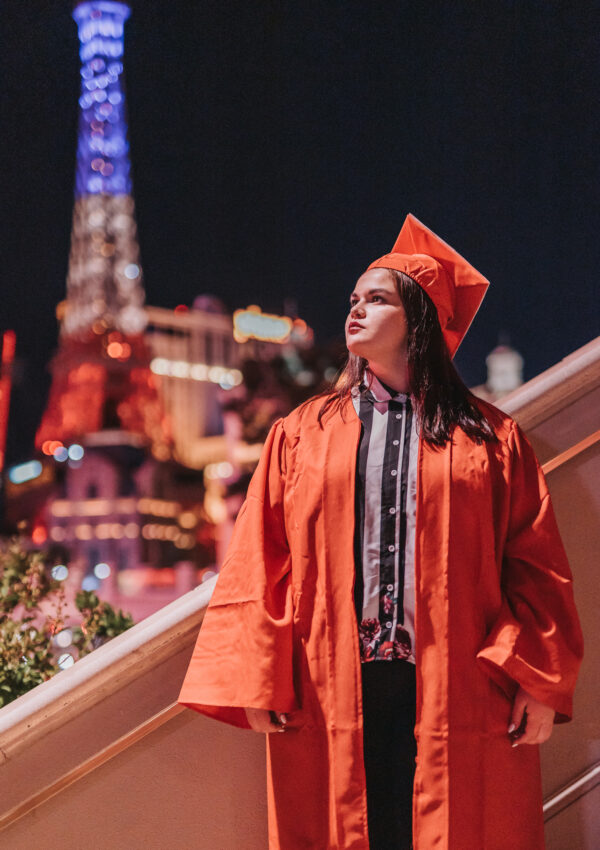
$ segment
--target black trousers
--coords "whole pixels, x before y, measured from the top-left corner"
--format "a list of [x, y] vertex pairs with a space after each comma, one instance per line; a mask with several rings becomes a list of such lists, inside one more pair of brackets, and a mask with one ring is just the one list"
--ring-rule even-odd
[[364, 733], [364, 756], [366, 779], [369, 840], [371, 850], [409, 850], [412, 846], [412, 805], [416, 750], [414, 731], [416, 708], [416, 678], [415, 665], [401, 660], [367, 662], [361, 665], [362, 679]]

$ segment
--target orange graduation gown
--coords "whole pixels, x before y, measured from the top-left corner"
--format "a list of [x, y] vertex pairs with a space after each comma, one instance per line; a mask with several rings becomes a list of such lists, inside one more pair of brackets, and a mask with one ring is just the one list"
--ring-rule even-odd
[[[480, 402], [500, 440], [478, 446], [459, 429], [442, 450], [420, 441], [418, 465], [416, 551], [417, 767], [414, 786], [414, 845], [417, 850], [535, 850], [544, 847], [538, 746], [512, 747], [506, 732], [517, 684], [556, 710], [557, 722], [571, 719], [573, 687], [582, 654], [582, 639], [573, 599], [570, 573], [543, 476], [531, 447], [514, 421], [490, 405]], [[365, 850], [369, 847], [362, 744], [361, 681], [357, 627], [353, 598], [354, 558], [353, 546], [355, 467], [361, 424], [349, 399], [319, 425], [316, 415], [324, 399], [317, 397], [273, 425], [254, 475], [191, 660], [178, 701], [208, 715], [247, 729], [244, 707], [281, 710], [291, 715], [287, 732], [267, 736], [269, 847], [285, 850]]]

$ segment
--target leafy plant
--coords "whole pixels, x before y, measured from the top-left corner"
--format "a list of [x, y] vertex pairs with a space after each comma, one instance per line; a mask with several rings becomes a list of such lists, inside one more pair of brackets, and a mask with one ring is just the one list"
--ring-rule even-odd
[[75, 605], [84, 616], [82, 623], [74, 630], [73, 645], [77, 647], [80, 657], [90, 652], [102, 644], [134, 625], [132, 617], [121, 610], [117, 612], [109, 603], [101, 602], [94, 591], [81, 591], [76, 594]]
[[[28, 551], [21, 540], [14, 539], [0, 545], [0, 707], [4, 706], [60, 671], [57, 651], [53, 645], [53, 637], [66, 628], [64, 614], [65, 594], [63, 585], [51, 577], [42, 552]], [[71, 627], [73, 635], [71, 645], [79, 658], [134, 625], [131, 616], [115, 609], [92, 592], [81, 591], [76, 595], [75, 604], [82, 617], [80, 623]]]
[[52, 676], [58, 670], [49, 635], [32, 625], [33, 618], [29, 617], [19, 621], [3, 616], [0, 622], [0, 708], [25, 693]]
[[46, 570], [43, 555], [39, 552], [27, 552], [18, 540], [12, 539], [8, 545], [4, 545], [0, 550], [0, 614], [8, 614], [21, 604], [28, 611], [36, 609], [41, 601], [51, 592], [58, 588], [58, 583], [51, 579]]

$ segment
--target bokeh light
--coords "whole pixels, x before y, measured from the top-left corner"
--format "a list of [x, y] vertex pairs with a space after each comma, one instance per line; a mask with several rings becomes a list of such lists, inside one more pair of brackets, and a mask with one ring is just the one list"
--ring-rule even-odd
[[61, 670], [67, 669], [72, 666], [75, 662], [74, 657], [69, 653], [64, 653], [59, 656], [57, 663]]
[[68, 457], [74, 461], [78, 461], [82, 459], [84, 455], [84, 450], [82, 446], [78, 444], [72, 444], [68, 450]]
[[59, 462], [65, 462], [68, 458], [68, 450], [63, 446], [61, 446], [55, 450], [53, 454], [54, 458]]
[[82, 584], [82, 589], [85, 591], [94, 591], [98, 589], [100, 585], [100, 581], [98, 579], [95, 575], [88, 575], [83, 578]]
[[101, 562], [96, 564], [94, 568], [94, 573], [97, 578], [103, 580], [107, 578], [111, 573], [111, 569], [109, 565], [105, 562]]
[[71, 645], [73, 639], [73, 635], [71, 629], [66, 628], [57, 633], [55, 637], [55, 641], [58, 646], [62, 648], [65, 648]]
[[39, 525], [34, 527], [33, 532], [32, 530], [31, 538], [34, 544], [39, 545], [43, 544], [47, 539], [47, 531], [43, 526]]
[[42, 465], [38, 460], [35, 460], [14, 466], [9, 471], [9, 480], [13, 483], [18, 484], [27, 482], [36, 478], [42, 473]]
[[58, 581], [63, 581], [68, 578], [69, 572], [68, 567], [63, 564], [59, 564], [52, 567], [51, 572], [52, 578]]

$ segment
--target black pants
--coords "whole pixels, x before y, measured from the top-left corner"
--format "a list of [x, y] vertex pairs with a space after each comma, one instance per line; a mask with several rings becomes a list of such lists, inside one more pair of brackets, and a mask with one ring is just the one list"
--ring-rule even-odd
[[364, 733], [364, 754], [367, 797], [369, 840], [371, 850], [409, 850], [412, 846], [412, 805], [416, 750], [414, 731], [416, 707], [416, 684], [415, 665], [402, 660], [366, 662], [361, 665], [362, 679]]

